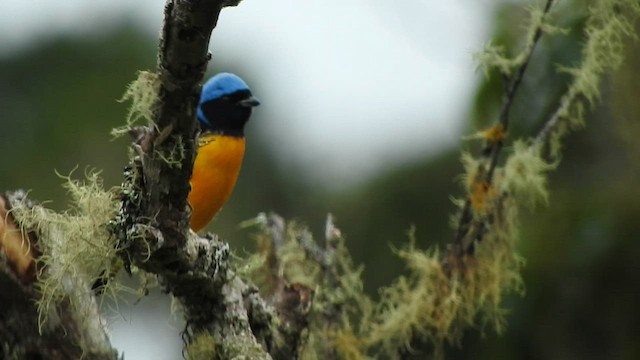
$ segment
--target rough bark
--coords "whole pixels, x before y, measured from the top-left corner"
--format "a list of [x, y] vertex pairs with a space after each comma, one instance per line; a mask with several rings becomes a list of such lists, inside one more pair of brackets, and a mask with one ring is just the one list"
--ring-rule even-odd
[[[277, 309], [261, 298], [255, 288], [238, 278], [229, 262], [229, 246], [214, 236], [202, 238], [188, 230], [188, 207], [186, 201], [195, 152], [196, 122], [195, 116], [202, 78], [209, 58], [207, 51], [211, 32], [216, 24], [220, 10], [225, 6], [238, 4], [219, 1], [199, 1], [169, 1], [165, 8], [165, 22], [160, 41], [157, 72], [159, 81], [158, 101], [153, 113], [154, 126], [136, 129], [134, 148], [137, 154], [126, 174], [121, 211], [114, 225], [114, 232], [119, 240], [125, 262], [157, 275], [165, 289], [181, 302], [187, 326], [185, 333], [186, 350], [192, 356], [201, 349], [203, 342], [210, 341], [215, 352], [206, 355], [221, 358], [231, 358], [242, 355], [257, 359], [292, 359], [298, 357], [298, 347], [283, 343], [282, 339], [291, 340], [287, 321], [279, 321]], [[179, 163], [166, 161], [168, 153], [175, 155], [178, 147], [180, 155]], [[292, 297], [302, 297], [295, 290]], [[300, 330], [294, 333], [300, 337]]]

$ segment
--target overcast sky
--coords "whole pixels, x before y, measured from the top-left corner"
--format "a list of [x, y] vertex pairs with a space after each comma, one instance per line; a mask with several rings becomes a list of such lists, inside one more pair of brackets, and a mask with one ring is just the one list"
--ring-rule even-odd
[[[492, 0], [246, 0], [238, 7], [224, 10], [213, 38], [212, 51], [215, 57], [230, 61], [240, 61], [251, 74], [254, 91], [264, 104], [257, 109], [264, 124], [250, 123], [254, 131], [264, 131], [276, 147], [282, 161], [304, 166], [311, 175], [335, 184], [349, 184], [400, 162], [437, 151], [441, 147], [458, 141], [477, 77], [471, 55], [487, 42]], [[164, 1], [158, 0], [1, 0], [0, 5], [0, 55], [27, 46], [33, 42], [63, 32], [99, 33], [114, 26], [125, 16], [143, 24], [151, 34], [158, 33], [161, 24]], [[128, 332], [115, 333], [115, 345], [126, 350], [129, 359], [177, 359], [181, 356], [162, 347], [176, 345], [169, 342], [155, 342], [152, 355], [139, 347], [140, 342], [132, 343]], [[159, 314], [152, 319], [166, 319], [166, 308], [159, 308]], [[148, 320], [133, 317], [134, 326]]]

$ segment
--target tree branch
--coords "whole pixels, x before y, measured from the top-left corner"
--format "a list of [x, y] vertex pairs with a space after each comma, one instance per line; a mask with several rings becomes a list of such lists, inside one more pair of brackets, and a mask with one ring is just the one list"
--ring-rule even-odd
[[187, 198], [195, 151], [196, 123], [195, 117], [201, 82], [209, 59], [207, 52], [211, 31], [216, 25], [220, 10], [225, 6], [238, 4], [221, 1], [192, 0], [188, 1], [168, 1], [165, 7], [165, 21], [159, 45], [157, 77], [158, 99], [152, 111], [154, 127], [134, 129], [136, 156], [125, 173], [121, 210], [112, 227], [119, 241], [119, 247], [125, 262], [157, 275], [166, 290], [178, 299], [182, 305], [187, 326], [185, 333], [186, 351], [192, 358], [200, 356], [226, 358], [250, 354], [252, 359], [292, 359], [297, 357], [298, 347], [290, 344], [299, 342], [300, 330], [292, 334], [284, 314], [281, 322], [277, 311], [259, 295], [256, 289], [246, 283], [237, 276], [229, 260], [229, 246], [212, 235], [202, 239], [192, 232], [187, 236], [188, 223]]
[[[495, 171], [504, 145], [510, 121], [510, 112], [516, 93], [520, 86], [534, 50], [542, 34], [542, 20], [534, 29], [529, 45], [525, 50], [523, 61], [517, 69], [515, 75], [511, 79], [507, 73], [502, 74], [507, 82], [505, 93], [499, 119], [492, 128], [498, 135], [487, 139], [485, 146], [482, 150], [480, 160], [476, 172], [475, 183], [487, 190], [491, 188]], [[481, 219], [476, 219], [473, 213], [471, 197], [467, 196], [460, 214], [452, 250], [456, 257], [460, 257], [465, 254], [473, 252], [475, 242], [480, 242], [486, 231], [486, 222]], [[553, 4], [553, 0], [547, 0], [543, 9], [542, 17], [547, 15]]]

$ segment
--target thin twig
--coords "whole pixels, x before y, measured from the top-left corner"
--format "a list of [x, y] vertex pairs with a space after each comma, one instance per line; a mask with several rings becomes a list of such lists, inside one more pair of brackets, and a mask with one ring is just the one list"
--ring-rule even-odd
[[538, 146], [543, 145], [547, 141], [553, 130], [557, 125], [560, 119], [560, 115], [564, 109], [564, 106], [560, 106], [551, 116], [545, 123], [541, 129], [536, 136], [533, 143], [534, 146]]
[[[498, 123], [502, 128], [501, 130], [506, 134], [510, 124], [510, 111], [514, 101], [516, 93], [520, 86], [534, 50], [542, 34], [542, 24], [539, 24], [535, 30], [532, 40], [532, 46], [526, 49], [525, 60], [518, 68], [514, 76], [505, 88], [505, 93]], [[464, 240], [469, 233], [474, 221], [470, 197], [468, 196], [462, 209], [453, 245], [455, 255], [460, 256], [467, 252], [471, 245], [475, 241], [480, 241], [484, 235], [485, 226], [483, 222], [478, 223], [475, 230], [467, 244], [464, 244]], [[504, 145], [504, 140], [488, 141], [487, 142], [481, 153], [481, 160], [477, 170], [479, 178], [475, 180], [490, 186]], [[543, 10], [543, 17], [547, 15], [553, 4], [553, 0], [547, 0]], [[487, 158], [489, 162], [488, 170], [486, 166]], [[506, 81], [509, 81], [509, 77], [505, 75]]]
[[584, 97], [580, 94], [576, 94], [575, 96], [571, 97], [564, 97], [562, 98], [558, 107], [552, 114], [540, 130], [533, 141], [532, 146], [542, 146], [546, 144], [554, 130], [555, 130], [563, 117], [562, 115], [566, 113], [570, 105], [575, 101], [579, 101], [579, 99]]
[[[502, 109], [501, 110], [499, 121], [502, 126], [502, 131], [507, 132], [510, 121], [510, 111], [517, 91], [520, 87], [526, 70], [527, 69], [534, 50], [542, 34], [542, 25], [540, 24], [536, 29], [533, 38], [533, 43], [529, 50], [523, 63], [519, 68], [515, 76], [512, 80], [506, 91]], [[494, 146], [491, 152], [491, 162], [485, 181], [491, 184], [500, 153], [503, 147], [503, 141], [498, 141], [490, 143]], [[549, 12], [554, 0], [547, 0], [547, 1], [543, 10], [543, 17]]]

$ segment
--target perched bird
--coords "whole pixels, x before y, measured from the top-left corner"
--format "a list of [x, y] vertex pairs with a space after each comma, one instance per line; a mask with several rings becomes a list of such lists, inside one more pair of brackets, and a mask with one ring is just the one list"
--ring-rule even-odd
[[239, 77], [230, 73], [219, 73], [211, 78], [204, 84], [197, 110], [197, 117], [200, 123], [202, 131], [198, 141], [198, 150], [191, 179], [191, 190], [188, 197], [188, 201], [191, 207], [191, 229], [197, 232], [203, 229], [218, 212], [228, 199], [235, 185], [241, 166], [245, 148], [244, 127], [252, 112], [252, 108], [261, 103], [253, 96], [247, 84]]

